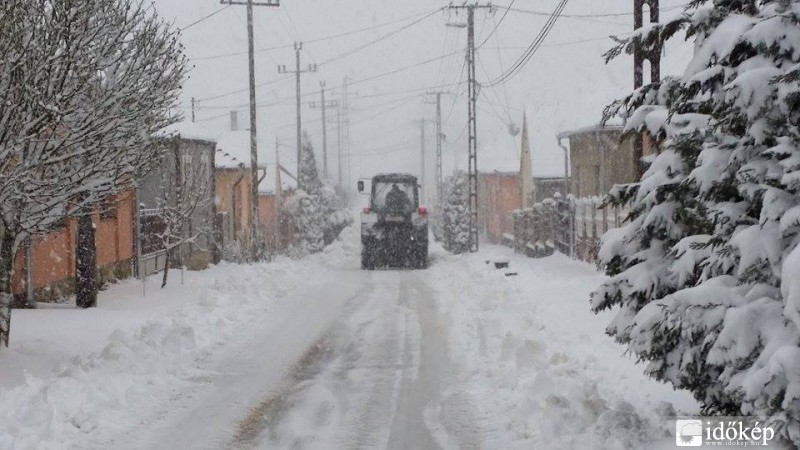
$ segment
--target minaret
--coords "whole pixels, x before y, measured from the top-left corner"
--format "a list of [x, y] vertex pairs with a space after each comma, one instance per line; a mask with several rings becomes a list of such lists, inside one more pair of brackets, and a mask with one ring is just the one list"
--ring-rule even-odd
[[522, 208], [527, 208], [533, 205], [535, 198], [533, 198], [532, 162], [529, 144], [529, 136], [526, 113], [523, 114], [523, 126], [521, 142], [520, 159], [520, 178], [519, 182], [521, 194], [521, 204]]

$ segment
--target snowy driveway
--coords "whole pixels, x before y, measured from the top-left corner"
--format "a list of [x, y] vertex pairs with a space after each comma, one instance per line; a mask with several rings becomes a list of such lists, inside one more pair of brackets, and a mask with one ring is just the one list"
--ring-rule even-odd
[[[646, 379], [641, 370], [602, 332], [608, 316], [596, 317], [589, 312], [586, 296], [602, 277], [590, 267], [558, 256], [534, 261], [512, 255], [507, 249], [489, 246], [477, 255], [452, 256], [436, 250], [430, 270], [362, 272], [359, 267], [357, 235], [350, 230], [344, 239], [322, 254], [303, 261], [285, 260], [258, 266], [223, 266], [198, 274], [188, 274], [186, 286], [175, 285], [163, 292], [154, 289], [142, 300], [140, 284], [126, 283], [104, 292], [100, 307], [93, 311], [55, 310], [25, 311], [16, 315], [17, 337], [3, 357], [13, 364], [1, 368], [0, 448], [239, 449], [366, 449], [649, 448], [666, 437], [675, 411], [693, 413], [696, 407], [689, 397]], [[485, 260], [511, 258], [511, 270], [497, 270]], [[65, 329], [71, 345], [63, 345]]]

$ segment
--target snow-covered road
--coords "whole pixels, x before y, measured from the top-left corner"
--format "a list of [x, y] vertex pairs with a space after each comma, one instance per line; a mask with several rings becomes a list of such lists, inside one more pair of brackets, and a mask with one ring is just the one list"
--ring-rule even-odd
[[[187, 277], [187, 284], [141, 297], [141, 285], [126, 283], [104, 292], [100, 308], [92, 311], [59, 310], [23, 311], [15, 315], [16, 338], [3, 357], [12, 363], [0, 369], [0, 448], [375, 449], [640, 448], [668, 438], [674, 414], [697, 412], [690, 397], [644, 378], [640, 369], [602, 331], [608, 317], [594, 317], [588, 310], [586, 295], [603, 278], [590, 266], [556, 256], [538, 261], [515, 257], [505, 248], [487, 246], [479, 255], [452, 256], [435, 249], [430, 270], [362, 272], [358, 266], [358, 233], [349, 229], [342, 242], [304, 261], [283, 260], [258, 266], [223, 266]], [[497, 270], [486, 260], [510, 259], [511, 270]], [[58, 329], [73, 331], [70, 347], [62, 344]]]

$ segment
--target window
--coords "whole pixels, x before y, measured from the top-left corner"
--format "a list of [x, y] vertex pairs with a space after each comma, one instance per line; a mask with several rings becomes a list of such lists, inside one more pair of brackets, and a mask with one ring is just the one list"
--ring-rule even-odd
[[416, 201], [415, 188], [413, 183], [397, 181], [391, 182], [376, 182], [374, 186], [374, 195], [372, 207], [377, 210], [384, 210], [388, 209], [409, 212], [414, 210]]

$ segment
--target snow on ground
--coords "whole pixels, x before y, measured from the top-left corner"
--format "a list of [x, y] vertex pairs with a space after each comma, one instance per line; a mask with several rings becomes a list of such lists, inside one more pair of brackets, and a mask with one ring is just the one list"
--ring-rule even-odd
[[325, 253], [305, 261], [279, 260], [270, 264], [242, 265], [224, 264], [202, 272], [186, 272], [185, 286], [180, 283], [180, 271], [172, 271], [170, 284], [163, 290], [158, 289], [159, 277], [150, 278], [144, 298], [142, 282], [128, 281], [112, 286], [101, 294], [98, 308], [83, 311], [64, 307], [13, 311], [11, 347], [0, 351], [0, 449], [40, 449], [85, 448], [83, 442], [135, 428], [173, 395], [204, 384], [207, 374], [203, 369], [204, 359], [264, 323], [281, 301], [311, 278], [324, 279], [325, 266], [339, 266], [344, 244], [338, 243]]
[[[440, 296], [440, 311], [452, 320], [450, 349], [453, 360], [462, 363], [469, 392], [484, 414], [485, 448], [604, 449], [653, 448], [654, 444], [674, 446], [674, 415], [697, 415], [698, 406], [690, 395], [644, 377], [641, 366], [625, 355], [623, 347], [613, 342], [603, 331], [612, 313], [596, 316], [589, 311], [588, 296], [604, 277], [591, 265], [571, 260], [559, 254], [541, 259], [524, 258], [503, 247], [484, 246], [479, 254], [440, 258], [430, 274], [442, 280], [439, 288], [451, 295]], [[510, 261], [509, 269], [499, 270], [485, 261]], [[508, 278], [505, 273], [518, 273]]]
[[[615, 449], [652, 448], [655, 441], [672, 442], [673, 416], [696, 414], [698, 407], [688, 395], [643, 377], [642, 369], [602, 332], [610, 316], [590, 313], [587, 295], [603, 278], [593, 267], [558, 255], [536, 260], [513, 255], [509, 249], [485, 245], [480, 254], [453, 256], [434, 248], [432, 267], [425, 271], [360, 271], [357, 228], [349, 228], [343, 239], [319, 254], [301, 261], [282, 259], [269, 264], [220, 266], [187, 275], [183, 286], [176, 270], [168, 288], [160, 291], [152, 278], [143, 297], [139, 281], [122, 282], [102, 293], [99, 308], [83, 311], [62, 307], [14, 312], [11, 348], [0, 351], [0, 449], [111, 448], [217, 448], [234, 445], [271, 448], [352, 448], [361, 444], [378, 448], [579, 448]], [[510, 260], [511, 268], [499, 271], [484, 261]]]

